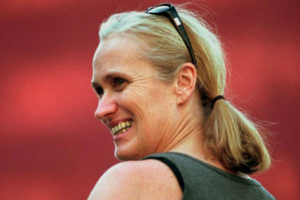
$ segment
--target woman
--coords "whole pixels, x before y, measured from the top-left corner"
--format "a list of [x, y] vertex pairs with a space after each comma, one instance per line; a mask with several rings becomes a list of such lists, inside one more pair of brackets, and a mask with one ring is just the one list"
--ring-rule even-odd
[[115, 156], [120, 160], [126, 161], [113, 166], [103, 174], [91, 193], [89, 199], [208, 199], [275, 199], [258, 182], [248, 177], [249, 174], [264, 170], [270, 166], [270, 157], [263, 141], [255, 125], [236, 109], [224, 97], [225, 80], [226, 72], [223, 53], [220, 42], [202, 19], [198, 19], [193, 13], [181, 8], [177, 12], [174, 6], [170, 4], [161, 4], [149, 9], [145, 12], [131, 12], [112, 15], [100, 28], [100, 43], [94, 55], [92, 84], [99, 97], [99, 102], [95, 114], [111, 131], [115, 147]]

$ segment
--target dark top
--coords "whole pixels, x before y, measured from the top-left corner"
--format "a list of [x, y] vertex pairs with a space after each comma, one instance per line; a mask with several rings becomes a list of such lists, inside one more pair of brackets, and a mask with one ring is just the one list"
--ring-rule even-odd
[[251, 178], [243, 178], [226, 172], [197, 159], [181, 153], [171, 152], [166, 152], [168, 153], [153, 154], [146, 157], [143, 159], [156, 159], [161, 161], [170, 167], [177, 179], [179, 184], [183, 191], [183, 200], [254, 200], [274, 200], [275, 198], [257, 181]]

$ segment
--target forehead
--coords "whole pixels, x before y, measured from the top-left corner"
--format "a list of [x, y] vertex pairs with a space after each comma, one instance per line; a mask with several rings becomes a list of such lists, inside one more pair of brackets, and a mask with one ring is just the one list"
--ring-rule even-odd
[[111, 62], [117, 63], [123, 61], [128, 61], [132, 60], [137, 61], [139, 56], [138, 52], [139, 48], [137, 42], [136, 42], [131, 39], [125, 37], [121, 37], [114, 36], [110, 37], [109, 37], [100, 43], [95, 53], [93, 63], [95, 68], [96, 66], [97, 68], [97, 64], [103, 64], [107, 62], [113, 63]]
[[132, 39], [124, 37], [113, 36], [107, 38], [102, 42], [99, 45], [95, 53], [93, 60], [93, 79], [101, 79], [105, 76], [110, 73], [116, 72], [137, 73], [144, 71], [143, 73], [152, 71], [153, 68], [149, 61], [142, 57], [140, 53], [141, 49], [139, 44]]
[[126, 38], [122, 37], [111, 37], [104, 40], [104, 41], [100, 43], [94, 55], [93, 64], [93, 68], [96, 69], [100, 68], [105, 67], [108, 65], [111, 67], [113, 65], [117, 65], [122, 63], [123, 65], [128, 62], [138, 61], [137, 60], [137, 44], [134, 42]]

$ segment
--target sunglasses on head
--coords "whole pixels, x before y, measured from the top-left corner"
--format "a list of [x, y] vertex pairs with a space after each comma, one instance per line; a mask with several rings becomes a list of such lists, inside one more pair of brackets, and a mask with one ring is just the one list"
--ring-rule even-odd
[[196, 61], [193, 49], [190, 41], [185, 30], [185, 29], [179, 16], [178, 13], [175, 8], [174, 5], [170, 4], [159, 4], [159, 5], [152, 7], [149, 8], [144, 12], [148, 14], [161, 15], [168, 17], [171, 21], [172, 23], [175, 27], [177, 31], [180, 35], [187, 47], [191, 56], [192, 62], [195, 66], [196, 65]]

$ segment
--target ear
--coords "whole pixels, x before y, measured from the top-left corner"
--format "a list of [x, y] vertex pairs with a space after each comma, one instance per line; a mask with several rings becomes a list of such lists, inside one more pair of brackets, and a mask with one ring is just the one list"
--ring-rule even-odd
[[191, 63], [184, 63], [181, 67], [176, 76], [175, 85], [176, 83], [175, 91], [177, 98], [177, 103], [178, 105], [183, 104], [188, 101], [194, 92], [196, 84], [197, 76], [197, 72], [195, 66]]

